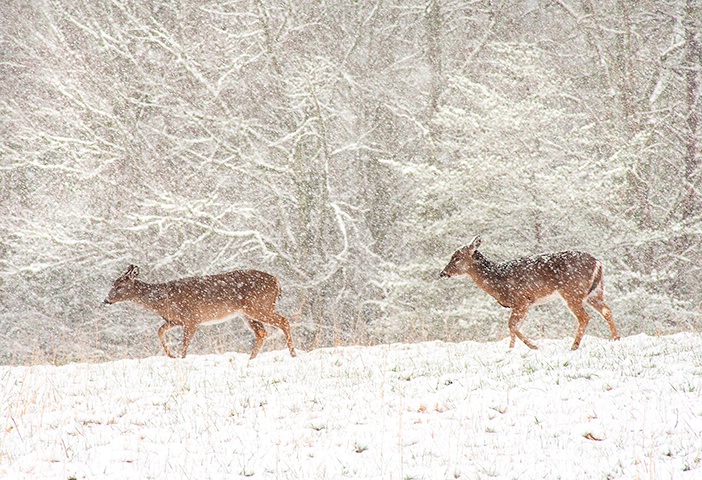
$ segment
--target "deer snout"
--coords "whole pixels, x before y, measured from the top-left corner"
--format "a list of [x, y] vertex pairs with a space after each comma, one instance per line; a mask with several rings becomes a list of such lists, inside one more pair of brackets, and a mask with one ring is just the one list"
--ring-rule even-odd
[[107, 297], [102, 303], [105, 305], [110, 305], [114, 302], [111, 302]]
[[449, 277], [449, 275], [444, 271], [446, 270], [442, 270], [439, 275], [439, 278]]

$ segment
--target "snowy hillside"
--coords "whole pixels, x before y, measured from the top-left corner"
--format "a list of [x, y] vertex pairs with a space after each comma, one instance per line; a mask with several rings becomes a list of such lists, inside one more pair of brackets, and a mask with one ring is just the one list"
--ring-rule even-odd
[[320, 349], [291, 358], [286, 351], [266, 352], [249, 364], [245, 354], [193, 356], [181, 361], [161, 357], [97, 364], [0, 368], [0, 476], [4, 478], [169, 478], [292, 478], [307, 479], [376, 478], [380, 479], [459, 478], [702, 478], [702, 335], [680, 334], [666, 337], [634, 336], [617, 342], [586, 336], [580, 351], [569, 352], [571, 339], [539, 341], [540, 351], [531, 351], [521, 344], [510, 352], [506, 340], [496, 343], [430, 343]]

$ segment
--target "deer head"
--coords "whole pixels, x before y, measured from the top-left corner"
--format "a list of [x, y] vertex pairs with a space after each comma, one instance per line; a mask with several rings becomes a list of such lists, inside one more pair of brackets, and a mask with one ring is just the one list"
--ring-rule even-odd
[[120, 276], [114, 283], [107, 297], [104, 301], [105, 304], [113, 304], [118, 302], [130, 300], [135, 297], [137, 293], [134, 287], [135, 281], [139, 274], [139, 267], [134, 265], [130, 265], [125, 273]]
[[439, 275], [441, 277], [450, 277], [469, 273], [473, 269], [474, 261], [473, 255], [477, 250], [480, 245], [481, 241], [480, 235], [476, 235], [473, 239], [470, 244], [462, 247], [455, 252], [449, 262]]

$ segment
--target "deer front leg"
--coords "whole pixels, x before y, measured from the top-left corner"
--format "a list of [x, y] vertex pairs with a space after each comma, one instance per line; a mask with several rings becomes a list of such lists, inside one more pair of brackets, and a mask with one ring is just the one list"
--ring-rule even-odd
[[509, 321], [510, 339], [510, 348], [513, 348], [515, 343], [515, 337], [520, 339], [526, 346], [537, 351], [538, 347], [529, 341], [518, 329], [518, 325], [523, 321], [527, 314], [528, 310], [528, 305], [523, 307], [516, 307], [512, 310]]
[[166, 342], [165, 337], [165, 333], [176, 326], [166, 321], [159, 329], [157, 333], [159, 338], [168, 357], [175, 358], [175, 357], [171, 352]]

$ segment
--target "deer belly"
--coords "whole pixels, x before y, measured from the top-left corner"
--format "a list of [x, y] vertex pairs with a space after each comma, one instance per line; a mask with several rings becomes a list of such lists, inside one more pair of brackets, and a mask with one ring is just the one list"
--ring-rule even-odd
[[209, 325], [214, 325], [226, 322], [231, 320], [242, 315], [242, 311], [235, 311], [237, 312], [227, 314], [223, 316], [209, 319], [201, 322], [200, 325], [206, 326]]
[[546, 304], [559, 298], [562, 298], [558, 292], [559, 291], [555, 291], [550, 294], [543, 297], [539, 298], [534, 301], [533, 306]]

